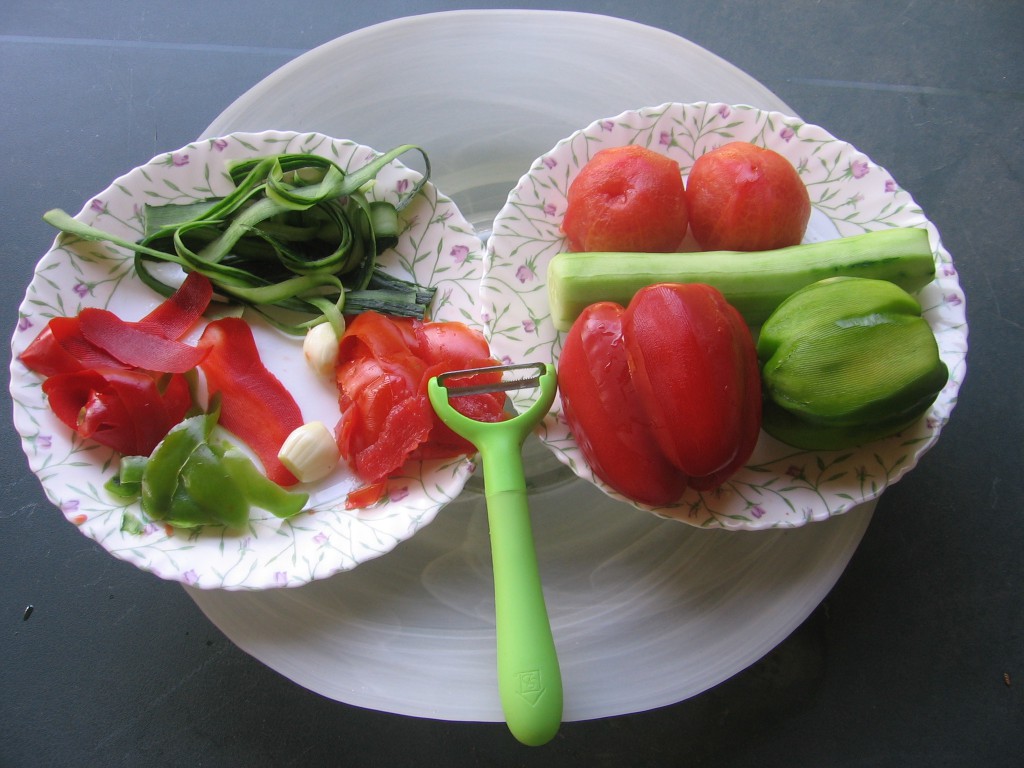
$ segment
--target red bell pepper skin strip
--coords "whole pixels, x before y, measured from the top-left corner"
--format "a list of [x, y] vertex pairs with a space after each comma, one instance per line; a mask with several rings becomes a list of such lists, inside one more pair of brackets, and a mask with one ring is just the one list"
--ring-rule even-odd
[[135, 324], [141, 330], [175, 340], [179, 339], [195, 325], [209, 306], [213, 292], [211, 282], [206, 276], [196, 272], [190, 272], [186, 277], [181, 286], [167, 299]]
[[[126, 368], [133, 367], [86, 338], [82, 330], [79, 317], [58, 317], [50, 320], [47, 325], [18, 358], [31, 370], [43, 376], [47, 376], [93, 368]], [[140, 321], [127, 324], [137, 330], [168, 339], [177, 339], [194, 326], [208, 306], [212, 296], [212, 287], [208, 278], [198, 273], [190, 273], [178, 290]], [[154, 367], [149, 370], [165, 370]]]
[[168, 431], [184, 418], [191, 404], [191, 394], [186, 380], [180, 375], [172, 375], [162, 389], [153, 377], [143, 372], [115, 369], [88, 369], [49, 376], [42, 384], [42, 388], [55, 415], [68, 427], [84, 437], [111, 448], [124, 455], [149, 455]]
[[184, 373], [197, 367], [209, 350], [199, 349], [169, 338], [144, 330], [133, 324], [125, 322], [108, 310], [97, 308], [83, 308], [78, 316], [79, 326], [85, 339], [128, 366], [161, 373]]
[[20, 361], [29, 369], [43, 376], [50, 376], [62, 373], [69, 373], [92, 368], [112, 369], [129, 367], [119, 360], [90, 342], [83, 336], [77, 317], [57, 317], [51, 319], [46, 326], [19, 357]]
[[19, 357], [26, 367], [46, 377], [42, 386], [51, 409], [60, 421], [80, 435], [126, 455], [149, 455], [170, 429], [184, 418], [192, 404], [190, 386], [181, 374], [194, 368], [205, 352], [169, 339], [166, 334], [178, 336], [192, 327], [205, 310], [213, 293], [207, 278], [188, 276], [179, 290], [138, 323], [127, 323], [105, 309], [86, 308], [75, 317], [54, 317]]
[[737, 462], [755, 425], [760, 429], [760, 412], [750, 413], [752, 375], [749, 370], [754, 342], [745, 324], [735, 321], [735, 311], [716, 288], [702, 284], [659, 284], [642, 289], [634, 296], [623, 315], [623, 328], [634, 384], [647, 413], [659, 447], [671, 463], [691, 477], [705, 477], [726, 470]]
[[222, 392], [220, 424], [247, 445], [259, 458], [268, 477], [279, 485], [288, 486], [299, 482], [278, 458], [278, 453], [288, 435], [303, 424], [301, 410], [291, 394], [263, 364], [248, 324], [240, 318], [222, 318], [208, 324], [199, 341], [198, 347], [209, 352], [199, 365], [205, 376], [210, 396]]
[[601, 302], [587, 307], [576, 320], [565, 338], [559, 360], [558, 377], [563, 413], [588, 464], [597, 476], [616, 491], [633, 500], [654, 506], [666, 505], [679, 499], [687, 487], [687, 476], [667, 460], [659, 448], [642, 403], [631, 378], [622, 327], [623, 307], [610, 302]]

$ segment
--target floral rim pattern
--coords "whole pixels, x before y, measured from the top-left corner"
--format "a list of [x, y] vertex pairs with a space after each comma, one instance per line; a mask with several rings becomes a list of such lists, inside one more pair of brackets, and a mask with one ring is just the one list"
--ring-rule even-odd
[[[343, 502], [356, 481], [341, 467], [327, 480], [302, 488], [311, 492], [310, 509], [285, 522], [254, 511], [248, 530], [240, 533], [209, 526], [192, 532], [146, 522], [140, 534], [121, 529], [126, 510], [142, 516], [137, 504], [125, 505], [105, 492], [103, 484], [116, 470], [117, 460], [110, 450], [76, 436], [54, 417], [41, 390], [41, 379], [18, 362], [18, 355], [53, 316], [72, 316], [86, 306], [105, 307], [130, 320], [140, 318], [160, 300], [136, 278], [130, 254], [114, 246], [60, 237], [39, 261], [23, 302], [12, 341], [11, 384], [15, 424], [32, 471], [39, 477], [48, 498], [81, 531], [115, 556], [166, 579], [179, 581], [196, 588], [255, 589], [298, 586], [351, 568], [387, 552], [432, 520], [439, 509], [460, 494], [474, 467], [467, 459], [410, 463], [402, 476], [390, 478], [385, 501], [371, 509], [346, 511]], [[378, 153], [374, 149], [315, 133], [268, 131], [206, 139], [160, 155], [124, 175], [85, 204], [77, 219], [133, 240], [141, 233], [141, 211], [145, 203], [174, 204], [224, 194], [232, 188], [224, 170], [229, 160], [287, 152], [313, 153], [330, 158], [346, 170], [359, 168]], [[431, 318], [474, 323], [484, 246], [453, 203], [428, 183], [403, 211], [400, 242], [379, 260], [390, 273], [437, 287]], [[291, 338], [254, 319], [251, 324], [264, 362], [296, 396], [306, 420], [320, 419], [331, 427], [340, 418], [333, 382], [318, 380], [302, 360], [301, 339]], [[397, 201], [421, 176], [396, 160], [381, 171], [368, 197]]]
[[[702, 102], [693, 104], [668, 103], [599, 120], [565, 139], [535, 161], [512, 192], [497, 218], [486, 250], [480, 312], [494, 355], [509, 362], [558, 361], [563, 336], [553, 328], [548, 309], [545, 275], [550, 258], [567, 247], [559, 226], [565, 211], [567, 188], [581, 167], [602, 147], [639, 144], [675, 159], [686, 176], [695, 159], [720, 144], [741, 139], [779, 152], [794, 164], [810, 192], [813, 210], [806, 240], [823, 240], [894, 227], [925, 227], [936, 262], [936, 279], [917, 295], [936, 335], [941, 356], [951, 372], [949, 381], [927, 413], [904, 433], [851, 450], [832, 452], [802, 451], [780, 443], [763, 433], [749, 464], [718, 490], [707, 494], [689, 490], [677, 504], [656, 508], [631, 503], [599, 481], [587, 465], [565, 421], [558, 400], [541, 426], [541, 440], [572, 470], [613, 497], [663, 517], [675, 518], [696, 527], [750, 530], [798, 526], [831, 518], [875, 497], [910, 471], [937, 439], [953, 408], [966, 371], [967, 332], [965, 301], [950, 254], [944, 249], [937, 231], [908, 193], [882, 168], [847, 143], [798, 118], [741, 105]], [[531, 392], [523, 390], [519, 407], [527, 407]]]

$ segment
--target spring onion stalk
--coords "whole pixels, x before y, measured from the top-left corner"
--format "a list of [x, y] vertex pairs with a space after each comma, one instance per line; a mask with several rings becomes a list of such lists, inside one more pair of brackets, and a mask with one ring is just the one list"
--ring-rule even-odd
[[[66, 234], [92, 241], [105, 241], [133, 251], [136, 271], [143, 284], [168, 297], [175, 288], [159, 279], [152, 265], [173, 262], [186, 272], [200, 272], [209, 278], [219, 295], [255, 311], [286, 333], [300, 335], [323, 321], [343, 329], [343, 315], [372, 310], [402, 316], [423, 318], [435, 290], [385, 274], [376, 263], [378, 255], [398, 241], [400, 211], [414, 199], [430, 176], [429, 159], [420, 147], [403, 145], [378, 156], [360, 169], [346, 172], [329, 159], [309, 154], [280, 154], [233, 162], [227, 169], [235, 188], [226, 196], [181, 205], [145, 206], [143, 237], [135, 243], [83, 223], [57, 208], [44, 214], [43, 219]], [[409, 150], [421, 152], [427, 171], [396, 204], [368, 200], [365, 193], [382, 168]]]

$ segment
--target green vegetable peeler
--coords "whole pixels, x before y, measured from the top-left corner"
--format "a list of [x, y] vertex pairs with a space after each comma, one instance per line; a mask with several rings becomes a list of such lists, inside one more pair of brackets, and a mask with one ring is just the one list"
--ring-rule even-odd
[[[435, 411], [446, 425], [476, 446], [481, 455], [493, 562], [496, 621], [498, 686], [506, 721], [512, 734], [525, 745], [538, 746], [546, 743], [558, 732], [562, 716], [563, 696], [560, 670], [540, 581], [528, 507], [522, 459], [522, 443], [549, 410], [557, 389], [555, 367], [539, 363], [502, 366], [444, 373], [428, 381], [428, 395]], [[477, 394], [526, 389], [539, 388], [539, 399], [527, 410], [501, 422], [482, 423], [455, 410], [448, 398]], [[501, 380], [491, 384], [445, 385], [447, 380], [501, 372]]]

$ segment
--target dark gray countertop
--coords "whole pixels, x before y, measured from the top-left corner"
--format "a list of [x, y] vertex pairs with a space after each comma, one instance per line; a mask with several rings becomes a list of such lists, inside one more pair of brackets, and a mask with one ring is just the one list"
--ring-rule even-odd
[[[723, 57], [765, 84], [808, 121], [823, 125], [888, 169], [922, 206], [956, 261], [967, 299], [971, 349], [960, 401], [938, 444], [912, 473], [885, 493], [860, 547], [835, 588], [805, 623], [764, 659], [703, 695], [656, 711], [566, 725], [550, 745], [531, 750], [513, 741], [503, 724], [444, 723], [364, 710], [310, 693], [245, 654], [209, 622], [179, 585], [159, 580], [111, 557], [62, 519], [29, 471], [9, 419], [2, 431], [0, 538], [0, 766], [155, 766], [482, 765], [619, 766], [1024, 766], [1024, 519], [1016, 495], [1022, 492], [1022, 258], [1024, 195], [1024, 5], [1004, 0], [918, 3], [643, 0], [631, 4], [584, 2], [522, 5], [610, 14], [674, 32]], [[237, 2], [54, 2], [6, 3], [0, 14], [0, 135], [4, 143], [4, 208], [0, 226], [5, 272], [0, 297], [11, 330], [33, 266], [54, 237], [39, 215], [52, 206], [74, 210], [117, 175], [155, 155], [193, 140], [234, 99], [277, 68], [310, 48], [361, 27], [415, 13], [498, 5], [426, 2], [252, 4]]]

